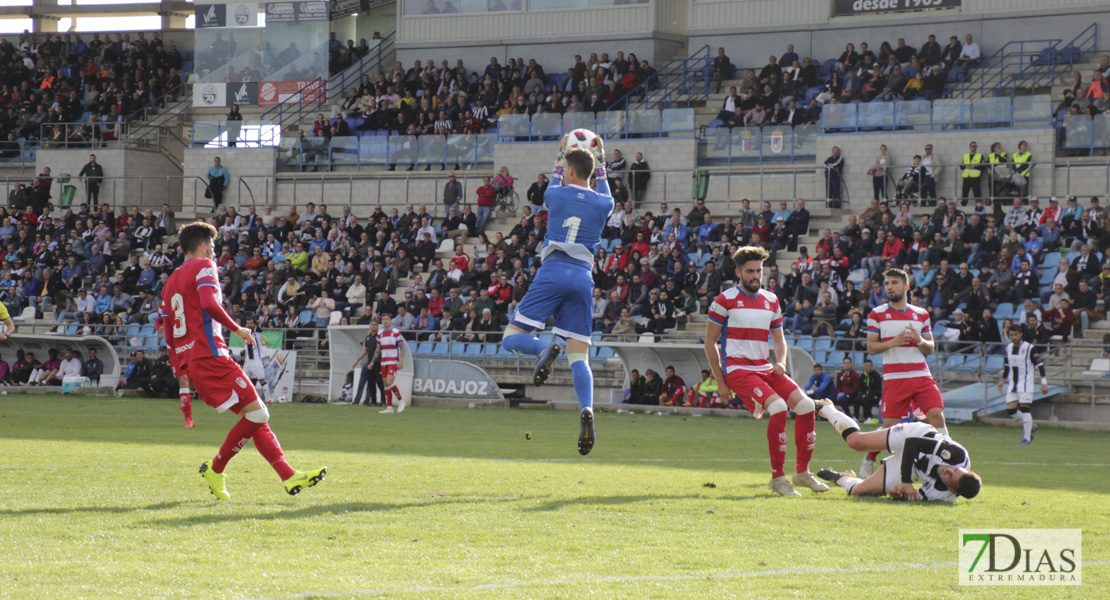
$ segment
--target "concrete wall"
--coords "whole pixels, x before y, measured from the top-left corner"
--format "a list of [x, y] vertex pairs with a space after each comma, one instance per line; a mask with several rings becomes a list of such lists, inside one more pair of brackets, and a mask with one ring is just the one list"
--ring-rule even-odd
[[[160, 208], [162, 203], [168, 203], [176, 209], [181, 205], [181, 173], [168, 158], [157, 152], [102, 148], [90, 149], [41, 149], [36, 152], [35, 174], [42, 172], [43, 168], [50, 167], [52, 174], [56, 179], [61, 173], [70, 173], [73, 177], [72, 184], [79, 188], [74, 200], [74, 206], [87, 202], [85, 185], [76, 180], [76, 176], [88, 161], [90, 154], [96, 154], [98, 162], [104, 167], [106, 177], [120, 179], [107, 179], [100, 188], [100, 203], [106, 202], [117, 209], [125, 206], [138, 205], [143, 208]], [[61, 192], [56, 183], [54, 191], [55, 203]]]
[[[620, 150], [629, 163], [634, 160], [636, 152], [641, 152], [653, 171], [680, 171], [666, 174], [654, 173], [649, 184], [642, 209], [657, 209], [660, 202], [689, 201], [691, 194], [690, 172], [695, 168], [696, 160], [695, 143], [694, 139], [680, 139], [660, 138], [652, 139], [610, 140], [605, 142], [607, 159], [611, 161], [615, 150]], [[523, 196], [527, 189], [540, 173], [550, 175], [557, 146], [556, 142], [539, 142], [535, 143], [496, 144], [494, 169], [506, 166], [514, 176], [522, 180], [526, 185], [517, 185], [517, 191]]]
[[[185, 149], [185, 166], [181, 189], [183, 208], [186, 212], [199, 208], [199, 212], [211, 212], [211, 201], [204, 197], [204, 187], [196, 178], [202, 178], [216, 157], [220, 157], [222, 164], [228, 171], [231, 177], [230, 189], [225, 190], [224, 203], [229, 206], [246, 207], [254, 203], [260, 206], [273, 203], [276, 196], [273, 180], [277, 156], [277, 149], [193, 149]], [[240, 184], [239, 180], [244, 180], [254, 194], [253, 201], [248, 188]]]
[[712, 48], [724, 46], [733, 63], [741, 67], [762, 67], [770, 54], [782, 55], [791, 42], [799, 55], [824, 60], [839, 57], [847, 42], [853, 42], [858, 49], [860, 42], [867, 42], [876, 54], [882, 41], [889, 41], [893, 46], [899, 37], [905, 37], [909, 46], [920, 47], [932, 33], [943, 46], [951, 35], [958, 35], [962, 42], [965, 34], [971, 33], [980, 44], [986, 56], [992, 54], [1009, 41], [1026, 40], [1061, 39], [1065, 44], [1094, 22], [1104, 31], [1110, 26], [1110, 14], [1104, 1], [1084, 0], [1064, 0], [1052, 3], [1053, 10], [1045, 10], [1048, 4], [1030, 7], [1039, 9], [1014, 12], [1004, 6], [1021, 7], [1025, 0], [992, 0], [998, 8], [987, 8], [985, 2], [974, 2], [984, 8], [978, 12], [967, 10], [973, 0], [965, 0], [965, 11], [951, 10], [912, 14], [830, 18], [832, 3], [825, 0], [734, 0], [723, 2], [692, 2], [689, 26], [689, 49], [695, 50], [708, 43]]
[[536, 58], [548, 73], [563, 72], [573, 64], [573, 56], [580, 53], [585, 60], [590, 52], [607, 52], [614, 57], [617, 50], [632, 53], [656, 66], [669, 60], [685, 42], [688, 13], [685, 0], [652, 0], [645, 4], [554, 10], [458, 14], [439, 16], [399, 16], [398, 21], [398, 59], [408, 66], [413, 60], [434, 58], [437, 65], [444, 57], [452, 64], [460, 57], [469, 69], [481, 71], [493, 55], [503, 64], [510, 57]]
[[[830, 154], [832, 146], [839, 146], [846, 162], [844, 180], [852, 206], [866, 206], [873, 196], [873, 185], [867, 171], [877, 157], [879, 145], [886, 144], [893, 164], [908, 165], [915, 154], [923, 154], [925, 144], [932, 144], [936, 155], [944, 166], [937, 182], [937, 196], [958, 197], [961, 183], [958, 166], [971, 141], [976, 141], [979, 151], [986, 155], [992, 142], [1000, 142], [1007, 153], [1013, 152], [1021, 140], [1027, 141], [1034, 159], [1054, 156], [1054, 131], [1050, 128], [1030, 129], [1002, 129], [935, 132], [913, 132], [822, 135], [817, 140], [817, 163], [821, 165]], [[1058, 193], [1054, 185], [1055, 175], [1049, 170], [1033, 168], [1031, 195], [1044, 196]], [[823, 193], [823, 173], [817, 180]], [[900, 179], [904, 166], [894, 177]], [[888, 185], [888, 191], [893, 197], [893, 189]], [[982, 191], [986, 194], [987, 188], [983, 183]]]

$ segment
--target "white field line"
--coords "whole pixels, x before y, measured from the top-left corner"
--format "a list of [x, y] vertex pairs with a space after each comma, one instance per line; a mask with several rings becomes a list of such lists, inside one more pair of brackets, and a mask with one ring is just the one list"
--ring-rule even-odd
[[[671, 457], [653, 458], [603, 458], [599, 457], [586, 459], [569, 457], [551, 458], [492, 458], [458, 457], [399, 456], [394, 455], [382, 458], [387, 461], [391, 460], [399, 462], [416, 461], [467, 461], [564, 463], [579, 463], [586, 464], [599, 462], [616, 463], [683, 463], [706, 462], [739, 463], [766, 463], [768, 458], [722, 458], [718, 457], [696, 458], [675, 458]], [[975, 460], [974, 465], [1030, 466], [1110, 467], [1110, 463], [1048, 462], [1010, 461], [995, 461]]]
[[[474, 585], [442, 586], [417, 586], [303, 593], [252, 600], [299, 600], [307, 598], [377, 596], [392, 594], [438, 592], [471, 592], [483, 590], [514, 589], [523, 588], [614, 583], [636, 583], [703, 580], [727, 580], [789, 575], [810, 575], [896, 572], [912, 570], [953, 568], [959, 566], [955, 561], [946, 563], [889, 565], [846, 567], [813, 567], [766, 569], [761, 571], [661, 575], [622, 575], [592, 578], [494, 582]], [[1083, 561], [1084, 566], [1101, 566], [1110, 564], [1110, 560]]]

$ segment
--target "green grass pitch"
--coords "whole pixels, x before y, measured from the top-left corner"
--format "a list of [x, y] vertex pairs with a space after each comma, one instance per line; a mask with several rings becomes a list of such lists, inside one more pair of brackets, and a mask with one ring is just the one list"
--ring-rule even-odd
[[[1042, 427], [1033, 446], [1018, 446], [1018, 429], [956, 426], [951, 433], [968, 447], [985, 484], [980, 497], [950, 506], [896, 503], [886, 499], [848, 499], [842, 489], [785, 499], [769, 494], [765, 423], [744, 419], [598, 414], [598, 446], [588, 458], [576, 455], [577, 416], [570, 412], [412, 408], [397, 416], [362, 407], [287, 404], [273, 407], [271, 423], [295, 469], [327, 465], [328, 480], [296, 497], [285, 496], [275, 474], [251, 447], [231, 462], [227, 471], [231, 502], [215, 501], [196, 469], [213, 455], [235, 418], [196, 404], [196, 429], [185, 431], [175, 401], [13, 395], [0, 396], [0, 448], [4, 477], [0, 506], [0, 598], [298, 598], [631, 598], [1005, 598], [1109, 598], [1110, 587], [1110, 435]], [[1058, 528], [1083, 528], [1083, 587], [960, 587], [957, 582], [959, 528]], [[856, 468], [860, 461], [827, 423], [820, 422], [814, 467]]]

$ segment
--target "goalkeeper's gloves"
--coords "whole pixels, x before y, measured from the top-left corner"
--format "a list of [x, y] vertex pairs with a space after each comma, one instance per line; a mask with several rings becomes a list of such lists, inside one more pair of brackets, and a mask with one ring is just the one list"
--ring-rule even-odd
[[565, 146], [568, 136], [564, 135], [560, 141], [557, 155], [554, 162], [553, 174], [560, 177], [563, 177], [566, 164], [565, 159]]
[[606, 165], [604, 148], [603, 144], [603, 140], [599, 134], [596, 138], [596, 145], [592, 150], [595, 160], [600, 168], [605, 168]]

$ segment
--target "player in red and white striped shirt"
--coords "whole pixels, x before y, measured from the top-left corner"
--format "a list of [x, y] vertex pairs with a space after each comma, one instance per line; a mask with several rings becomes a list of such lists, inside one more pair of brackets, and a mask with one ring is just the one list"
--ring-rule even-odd
[[[767, 435], [772, 471], [771, 490], [781, 495], [799, 495], [785, 475], [784, 469], [787, 439], [785, 432], [788, 408], [796, 412], [795, 439], [797, 459], [793, 483], [818, 492], [828, 491], [828, 486], [817, 480], [808, 469], [815, 443], [815, 404], [786, 373], [787, 344], [782, 329], [783, 318], [778, 299], [774, 294], [762, 289], [763, 264], [769, 257], [767, 251], [759, 247], [741, 247], [733, 256], [740, 285], [721, 293], [710, 306], [705, 339], [705, 350], [723, 401], [727, 402], [735, 394], [751, 413], [766, 411], [769, 416]], [[726, 333], [724, 370], [718, 345], [722, 331]], [[769, 336], [774, 340], [776, 363], [769, 361]]]
[[[396, 372], [403, 367], [403, 358], [400, 351], [405, 342], [399, 330], [392, 327], [392, 316], [384, 312], [381, 316], [380, 330], [377, 335], [379, 346], [375, 353], [380, 354], [384, 393], [388, 407], [380, 412], [386, 413], [401, 412], [405, 409], [405, 404], [399, 389], [394, 383]], [[370, 362], [374, 362], [373, 356]]]
[[[926, 355], [933, 353], [935, 348], [927, 310], [907, 303], [908, 274], [899, 269], [888, 269], [883, 276], [888, 302], [873, 309], [868, 317], [868, 354], [883, 354], [882, 428], [888, 428], [898, 423], [916, 408], [921, 410], [935, 429], [947, 435], [941, 394], [926, 362]], [[867, 478], [874, 470], [877, 452], [871, 452], [862, 461], [860, 477]]]

